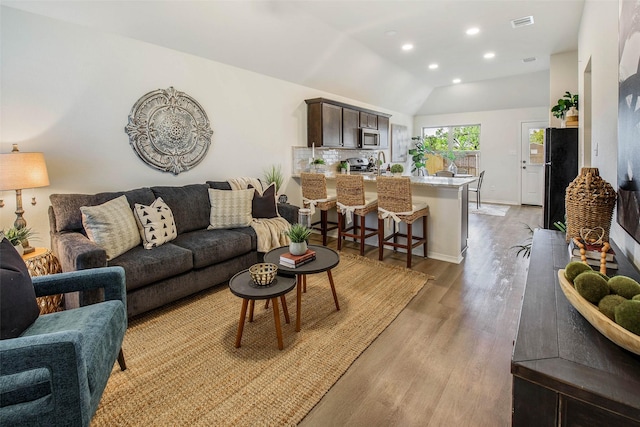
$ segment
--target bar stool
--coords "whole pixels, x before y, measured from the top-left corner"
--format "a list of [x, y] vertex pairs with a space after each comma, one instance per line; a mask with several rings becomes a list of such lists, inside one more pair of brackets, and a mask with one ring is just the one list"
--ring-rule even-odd
[[[412, 249], [423, 244], [424, 257], [427, 258], [427, 220], [429, 209], [427, 203], [413, 204], [409, 177], [389, 177], [379, 176], [375, 179], [377, 183], [378, 203], [378, 234], [379, 260], [383, 260], [383, 250], [385, 245], [393, 247], [394, 251], [399, 247], [407, 250], [407, 268], [411, 268], [412, 254]], [[412, 224], [422, 217], [423, 237], [412, 236]], [[393, 218], [393, 231], [391, 235], [385, 237], [384, 222], [386, 218]], [[407, 226], [407, 234], [396, 231], [396, 223], [405, 222]], [[406, 239], [406, 244], [398, 243], [398, 237]]]
[[[341, 250], [343, 237], [350, 237], [360, 241], [360, 255], [364, 256], [365, 239], [379, 234], [376, 228], [366, 228], [366, 215], [377, 210], [378, 206], [377, 199], [366, 199], [364, 188], [364, 178], [360, 175], [343, 175], [336, 175], [337, 208], [338, 212], [338, 240], [337, 249]], [[358, 226], [358, 218], [360, 218], [360, 226]], [[345, 215], [347, 220], [345, 225]]]
[[[327, 194], [326, 178], [324, 174], [312, 173], [308, 173], [302, 172], [301, 176], [302, 194], [304, 207], [310, 209], [312, 216], [317, 208], [321, 211], [321, 220], [311, 224], [312, 228], [321, 231], [323, 243], [323, 247], [327, 245], [327, 232], [338, 228], [337, 222], [328, 222], [328, 211], [336, 207], [336, 196]], [[320, 227], [314, 227], [320, 223]]]

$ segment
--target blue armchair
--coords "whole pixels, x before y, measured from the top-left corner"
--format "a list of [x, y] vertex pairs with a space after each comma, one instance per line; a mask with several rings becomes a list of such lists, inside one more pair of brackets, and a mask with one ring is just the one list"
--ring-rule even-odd
[[127, 326], [125, 276], [122, 267], [107, 267], [32, 278], [37, 297], [48, 295], [103, 288], [105, 301], [73, 309], [39, 316], [19, 337], [0, 340], [0, 425], [45, 425], [88, 426], [96, 410], [117, 358], [122, 370], [126, 369], [121, 348]]

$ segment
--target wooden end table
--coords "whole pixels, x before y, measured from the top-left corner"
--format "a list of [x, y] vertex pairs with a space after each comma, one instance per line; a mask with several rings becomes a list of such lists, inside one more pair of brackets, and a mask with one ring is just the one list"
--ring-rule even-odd
[[[31, 277], [60, 273], [62, 272], [60, 264], [57, 259], [49, 249], [42, 247], [37, 247], [33, 252], [22, 255]], [[40, 309], [40, 314], [46, 314], [64, 310], [62, 304], [63, 298], [62, 294], [46, 296], [36, 298]]]
[[236, 349], [240, 347], [246, 317], [247, 307], [250, 304], [249, 322], [253, 322], [253, 313], [255, 300], [271, 300], [273, 304], [274, 319], [279, 350], [283, 350], [283, 340], [279, 313], [278, 300], [279, 296], [283, 307], [286, 323], [290, 322], [289, 314], [286, 303], [285, 294], [291, 291], [296, 286], [296, 282], [295, 278], [278, 276], [274, 280], [270, 285], [262, 286], [255, 285], [250, 275], [249, 270], [245, 270], [238, 273], [231, 278], [229, 282], [229, 288], [232, 293], [242, 299], [242, 305], [235, 345]]
[[296, 275], [297, 292], [296, 299], [297, 303], [296, 312], [296, 331], [300, 332], [301, 316], [301, 295], [303, 291], [306, 292], [306, 275], [326, 272], [328, 276], [337, 312], [340, 309], [331, 270], [339, 264], [340, 258], [338, 252], [324, 246], [314, 245], [308, 245], [309, 249], [316, 251], [316, 260], [295, 268], [290, 268], [282, 265], [279, 261], [281, 254], [289, 252], [288, 246], [284, 246], [279, 248], [274, 249], [265, 254], [264, 258], [264, 262], [273, 263], [278, 265], [278, 275]]

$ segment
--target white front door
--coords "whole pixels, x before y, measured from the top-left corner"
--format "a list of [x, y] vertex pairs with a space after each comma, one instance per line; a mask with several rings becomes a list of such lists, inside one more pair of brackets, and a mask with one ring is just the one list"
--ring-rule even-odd
[[522, 122], [521, 128], [521, 204], [542, 206], [544, 194], [544, 135], [545, 129], [549, 124], [546, 122]]

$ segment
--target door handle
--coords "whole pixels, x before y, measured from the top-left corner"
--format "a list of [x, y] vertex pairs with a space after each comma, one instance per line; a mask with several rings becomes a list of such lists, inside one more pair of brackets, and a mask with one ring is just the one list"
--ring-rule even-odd
[[526, 169], [526, 166], [523, 166], [522, 169]]

